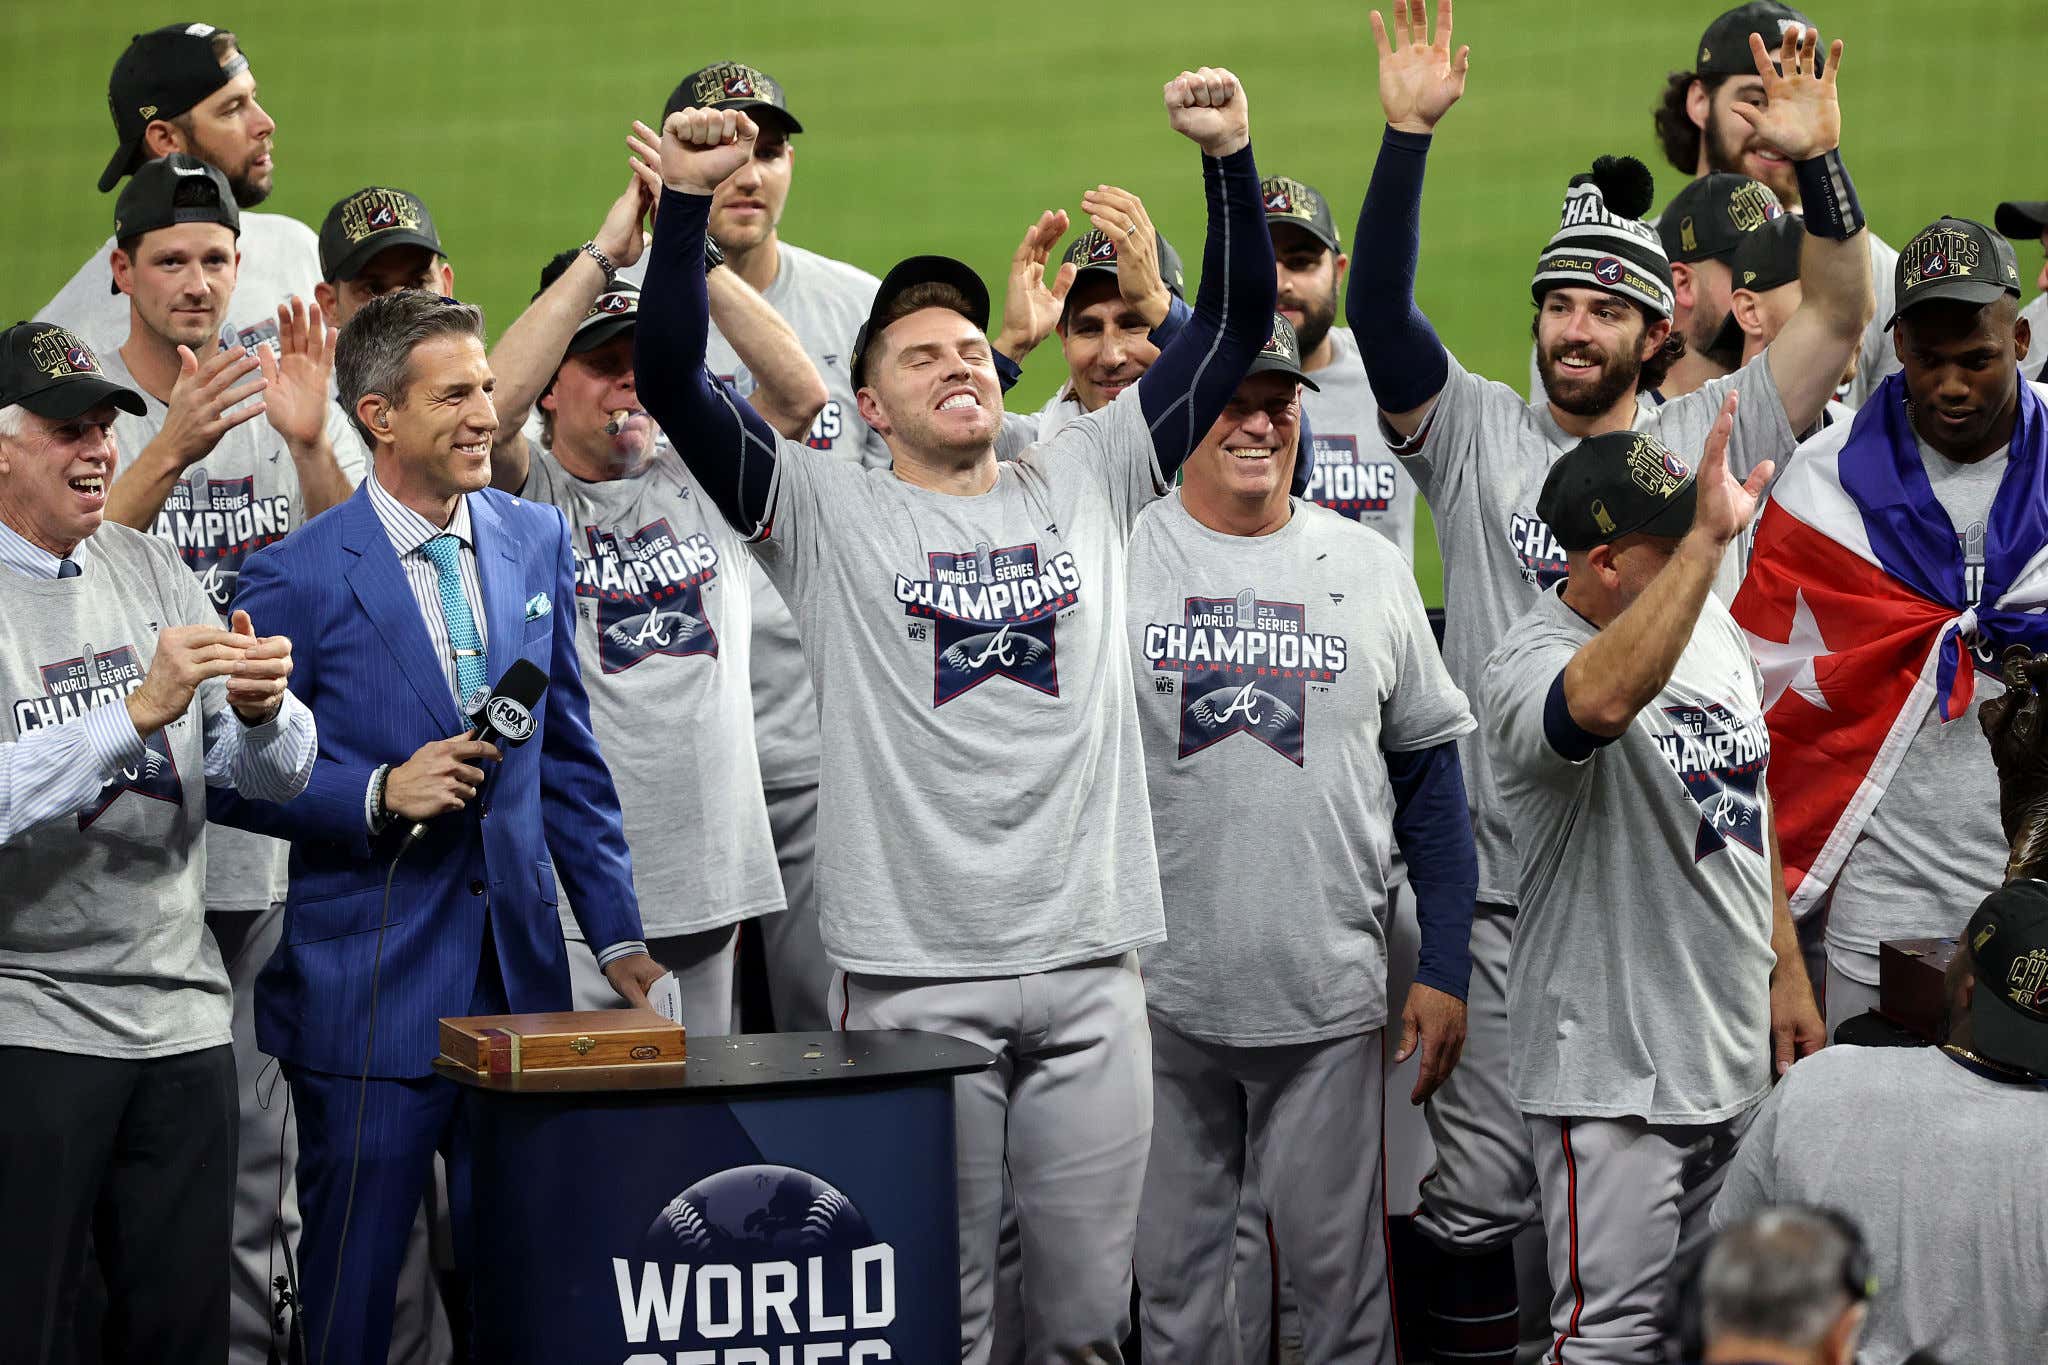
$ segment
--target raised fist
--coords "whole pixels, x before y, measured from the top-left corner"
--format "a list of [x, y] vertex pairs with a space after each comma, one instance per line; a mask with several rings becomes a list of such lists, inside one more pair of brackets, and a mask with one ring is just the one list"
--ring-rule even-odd
[[1220, 158], [1248, 145], [1248, 103], [1239, 79], [1227, 69], [1205, 67], [1193, 72], [1185, 71], [1164, 86], [1164, 98], [1172, 128], [1197, 143], [1204, 155]]
[[743, 111], [689, 108], [670, 114], [662, 126], [660, 147], [662, 179], [669, 188], [684, 193], [708, 195], [753, 155], [759, 129]]

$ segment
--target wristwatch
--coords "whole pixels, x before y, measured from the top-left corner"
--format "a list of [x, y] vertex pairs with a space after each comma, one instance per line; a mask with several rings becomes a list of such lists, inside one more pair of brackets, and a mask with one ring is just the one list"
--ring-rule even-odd
[[582, 253], [590, 257], [603, 271], [606, 289], [610, 289], [616, 281], [618, 269], [606, 253], [592, 241], [587, 241], [579, 248]]
[[726, 264], [725, 254], [715, 240], [707, 233], [704, 240], [704, 267], [707, 274], [713, 269]]

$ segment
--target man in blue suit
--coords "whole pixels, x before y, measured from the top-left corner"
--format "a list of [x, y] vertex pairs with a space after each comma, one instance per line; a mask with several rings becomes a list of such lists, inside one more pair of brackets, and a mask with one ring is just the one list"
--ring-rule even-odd
[[[646, 954], [614, 786], [593, 737], [576, 657], [574, 565], [561, 512], [488, 489], [495, 418], [480, 309], [410, 290], [373, 300], [345, 328], [336, 351], [339, 398], [374, 454], [374, 472], [351, 499], [245, 562], [236, 605], [301, 644], [292, 687], [319, 721], [320, 754], [306, 792], [284, 806], [221, 802], [213, 815], [293, 842], [282, 942], [257, 982], [258, 1042], [283, 1062], [299, 1117], [300, 1285], [312, 1358], [321, 1365], [384, 1361], [396, 1274], [436, 1148], [446, 1153], [460, 1250], [469, 1195], [455, 1086], [432, 1074], [442, 1016], [569, 1009], [570, 986], [557, 908], [556, 864], [578, 920], [616, 990], [637, 1005], [661, 970]], [[468, 716], [489, 687], [523, 657], [550, 677], [528, 743], [500, 749], [468, 738]], [[404, 842], [414, 821], [426, 822], [416, 848]]]

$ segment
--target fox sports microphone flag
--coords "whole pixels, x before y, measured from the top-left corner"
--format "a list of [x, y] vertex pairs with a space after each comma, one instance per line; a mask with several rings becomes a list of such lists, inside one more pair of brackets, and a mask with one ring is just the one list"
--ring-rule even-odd
[[2002, 653], [2013, 644], [2048, 650], [2048, 560], [2048, 388], [2022, 383], [2008, 463], [1986, 524], [1981, 567], [1969, 560], [1928, 480], [1908, 417], [1903, 375], [1889, 375], [1851, 424], [1832, 427], [1796, 452], [1761, 517], [1748, 574], [1733, 606], [1763, 676], [1772, 758], [1770, 781], [1788, 893], [1795, 916], [1818, 906], [1932, 705], [1948, 724], [1966, 716], [1980, 669], [1995, 678]]

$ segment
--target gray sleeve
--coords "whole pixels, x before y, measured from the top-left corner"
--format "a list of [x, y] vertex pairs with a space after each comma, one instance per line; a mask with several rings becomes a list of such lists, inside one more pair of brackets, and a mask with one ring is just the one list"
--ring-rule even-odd
[[1412, 576], [1397, 572], [1390, 576], [1398, 596], [1390, 625], [1396, 636], [1397, 675], [1394, 690], [1382, 707], [1381, 749], [1398, 752], [1420, 750], [1467, 734], [1477, 728], [1466, 697], [1451, 679], [1444, 664]]
[[1763, 460], [1775, 461], [1781, 468], [1798, 444], [1770, 369], [1769, 349], [1730, 375], [1711, 380], [1693, 393], [1671, 401], [1672, 410], [1664, 419], [1668, 430], [1682, 445], [1667, 438], [1666, 443], [1690, 464], [1697, 465], [1720, 408], [1731, 389], [1740, 395], [1729, 450], [1730, 471], [1738, 479], [1745, 479]]
[[1895, 308], [1895, 269], [1898, 252], [1873, 234], [1869, 243], [1875, 301], [1872, 317], [1866, 325], [1859, 347], [1856, 369], [1847, 390], [1847, 403], [1853, 408], [1863, 405], [1886, 376], [1900, 368], [1891, 331], [1886, 326]]
[[1038, 439], [1040, 421], [1038, 415], [1006, 412], [996, 439], [996, 454], [998, 461], [1014, 461]]
[[1796, 1066], [1770, 1093], [1742, 1139], [1710, 1211], [1710, 1227], [1717, 1232], [1779, 1202], [1775, 1167], [1776, 1129], [1786, 1097], [1799, 1084]]
[[1445, 492], [1466, 478], [1477, 456], [1482, 432], [1494, 416], [1518, 423], [1527, 407], [1506, 385], [1492, 384], [1472, 374], [1447, 350], [1448, 375], [1422, 426], [1413, 437], [1404, 440], [1380, 417], [1380, 435], [1432, 505]]
[[1135, 385], [1105, 407], [1067, 423], [1045, 443], [1048, 451], [1076, 460], [1105, 490], [1118, 523], [1128, 531], [1144, 508], [1166, 492], [1167, 485], [1161, 477], [1153, 441]]
[[792, 611], [805, 594], [808, 577], [820, 559], [830, 533], [832, 517], [857, 518], [870, 514], [862, 486], [871, 475], [861, 466], [783, 438], [778, 440], [767, 513], [759, 533], [747, 545], [779, 592], [791, 601]]
[[[1483, 686], [1484, 707], [1490, 718], [1487, 746], [1505, 787], [1514, 778], [1546, 782], [1580, 780], [1590, 773], [1589, 759], [1569, 760], [1552, 745], [1546, 726], [1546, 713], [1553, 684], [1576, 653], [1575, 643], [1563, 637], [1531, 641], [1496, 653], [1487, 663]], [[1527, 618], [1518, 629], [1528, 629]]]

